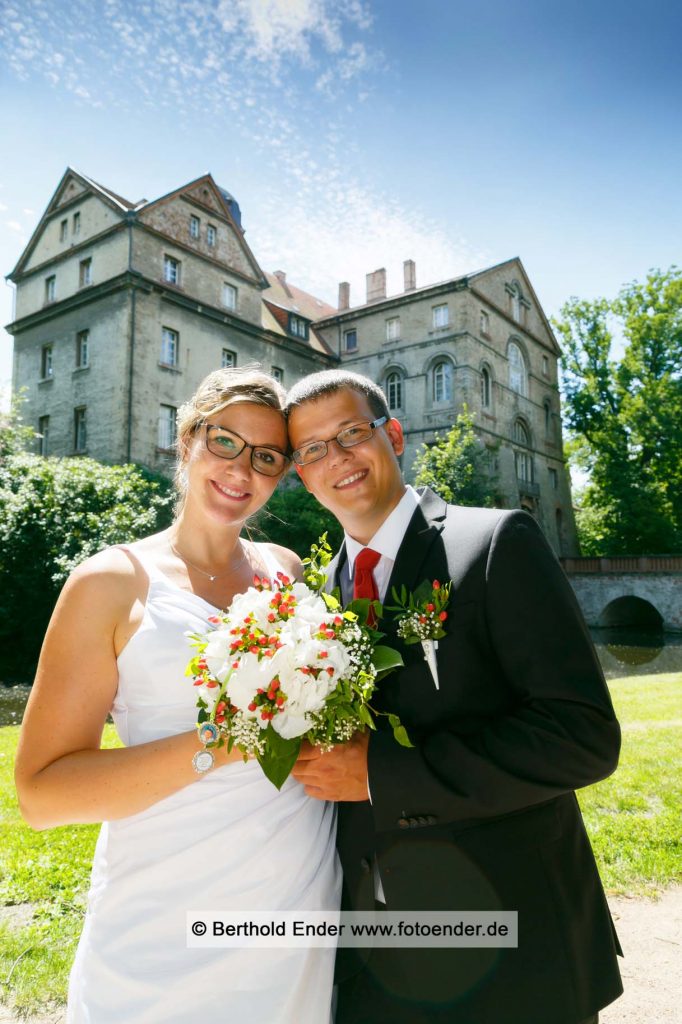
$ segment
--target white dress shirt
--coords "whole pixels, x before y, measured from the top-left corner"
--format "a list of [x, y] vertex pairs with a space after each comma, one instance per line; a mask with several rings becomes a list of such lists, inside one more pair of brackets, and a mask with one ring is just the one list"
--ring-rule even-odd
[[381, 557], [373, 571], [380, 602], [385, 600], [391, 574], [401, 545], [411, 519], [419, 503], [419, 496], [411, 486], [407, 484], [405, 492], [399, 502], [367, 544], [363, 545], [349, 535], [345, 534], [348, 569], [351, 580], [353, 579], [355, 561], [360, 551], [367, 547], [379, 553]]

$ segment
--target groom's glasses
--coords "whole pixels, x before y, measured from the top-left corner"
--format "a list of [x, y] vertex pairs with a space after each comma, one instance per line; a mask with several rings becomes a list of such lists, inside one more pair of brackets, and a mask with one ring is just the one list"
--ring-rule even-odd
[[333, 438], [326, 440], [314, 441], [302, 446], [293, 452], [293, 461], [300, 466], [305, 466], [326, 457], [329, 443], [334, 440], [343, 448], [349, 448], [368, 440], [372, 437], [376, 429], [388, 421], [388, 416], [383, 416], [370, 422], [366, 421], [351, 426], [341, 431]]
[[246, 448], [250, 449], [250, 457], [251, 465], [256, 472], [272, 477], [278, 476], [286, 470], [291, 462], [290, 457], [278, 449], [266, 446], [249, 444], [239, 435], [218, 425], [206, 423], [206, 447], [213, 454], [221, 458], [231, 460], [236, 459]]

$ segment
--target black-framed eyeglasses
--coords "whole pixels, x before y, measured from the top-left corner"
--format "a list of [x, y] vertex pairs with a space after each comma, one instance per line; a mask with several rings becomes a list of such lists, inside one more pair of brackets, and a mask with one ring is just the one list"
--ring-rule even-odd
[[372, 437], [376, 429], [388, 422], [388, 417], [385, 415], [370, 422], [366, 421], [346, 427], [333, 438], [311, 442], [295, 450], [292, 456], [295, 463], [300, 466], [304, 466], [324, 458], [328, 454], [328, 444], [334, 440], [343, 448], [349, 448], [368, 440]]
[[276, 448], [262, 445], [253, 445], [248, 443], [237, 433], [216, 424], [205, 423], [206, 431], [206, 447], [213, 454], [221, 458], [229, 460], [235, 459], [247, 448], [251, 450], [250, 459], [251, 465], [256, 472], [272, 477], [278, 476], [287, 469], [291, 461], [290, 456]]

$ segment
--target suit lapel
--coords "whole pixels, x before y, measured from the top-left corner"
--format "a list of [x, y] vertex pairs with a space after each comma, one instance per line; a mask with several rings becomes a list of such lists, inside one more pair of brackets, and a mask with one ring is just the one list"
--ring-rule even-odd
[[411, 519], [399, 550], [388, 585], [385, 602], [392, 603], [392, 588], [404, 585], [410, 590], [414, 590], [424, 577], [423, 567], [428, 557], [433, 544], [442, 532], [447, 512], [447, 504], [428, 488], [420, 493], [420, 502]]

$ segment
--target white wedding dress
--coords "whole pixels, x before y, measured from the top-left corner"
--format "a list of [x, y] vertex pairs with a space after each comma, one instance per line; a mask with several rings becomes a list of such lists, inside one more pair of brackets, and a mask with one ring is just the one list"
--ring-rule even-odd
[[[86, 918], [70, 980], [67, 1022], [76, 1024], [329, 1024], [335, 951], [323, 949], [188, 949], [186, 944], [187, 912], [192, 911], [318, 910], [339, 908], [341, 878], [335, 848], [335, 806], [307, 797], [302, 786], [291, 777], [278, 793], [255, 760], [225, 765], [138, 814], [103, 824], [96, 850]], [[190, 730], [196, 722], [195, 690], [183, 671], [192, 653], [184, 631], [205, 631], [214, 607], [200, 597], [178, 587], [133, 551], [151, 579], [143, 621], [118, 658], [119, 684], [111, 714], [123, 744], [131, 746]], [[280, 570], [265, 547], [259, 550], [271, 575]]]

